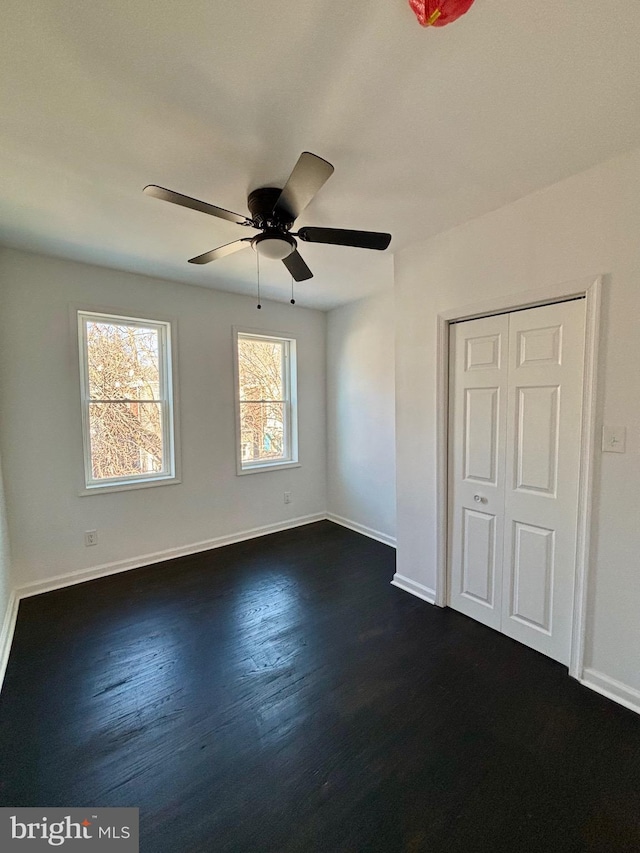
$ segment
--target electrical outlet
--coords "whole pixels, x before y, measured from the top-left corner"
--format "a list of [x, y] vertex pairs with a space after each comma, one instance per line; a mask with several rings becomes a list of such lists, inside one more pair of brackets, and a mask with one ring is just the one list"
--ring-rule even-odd
[[85, 546], [93, 546], [98, 544], [98, 535], [97, 530], [91, 530], [85, 531], [84, 540]]
[[289, 491], [285, 491], [284, 494], [284, 504], [288, 504], [292, 502], [292, 493]]

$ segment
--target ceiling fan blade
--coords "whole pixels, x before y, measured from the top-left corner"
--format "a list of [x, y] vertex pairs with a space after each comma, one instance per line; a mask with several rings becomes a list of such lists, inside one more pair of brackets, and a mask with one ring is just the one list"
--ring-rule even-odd
[[150, 196], [220, 218], [243, 225], [248, 223], [247, 217], [224, 209], [179, 193], [154, 185], [149, 185], [144, 188], [143, 192]]
[[327, 161], [309, 152], [303, 152], [300, 156], [283, 189], [274, 207], [274, 212], [295, 220], [310, 202], [315, 195], [333, 173], [334, 167]]
[[236, 252], [246, 247], [246, 244], [250, 243], [252, 238], [243, 238], [241, 239], [224, 245], [203, 254], [190, 259], [188, 262], [192, 264], [205, 264], [228, 255]]
[[296, 250], [282, 260], [284, 264], [295, 281], [299, 282], [307, 280], [313, 277], [313, 274], [299, 253]]
[[391, 240], [391, 235], [387, 233], [355, 230], [314, 227], [306, 227], [301, 229], [296, 236], [306, 242], [330, 244], [378, 250], [383, 250], [387, 248]]

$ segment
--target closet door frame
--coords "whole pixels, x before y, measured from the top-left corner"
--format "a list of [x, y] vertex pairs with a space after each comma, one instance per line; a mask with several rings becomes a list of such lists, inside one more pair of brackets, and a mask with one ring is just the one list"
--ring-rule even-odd
[[543, 289], [502, 296], [442, 313], [437, 317], [437, 378], [436, 395], [437, 417], [436, 445], [437, 463], [437, 553], [438, 557], [435, 604], [441, 607], [448, 606], [448, 559], [449, 499], [448, 491], [449, 427], [449, 328], [452, 323], [551, 304], [581, 297], [585, 297], [585, 336], [582, 423], [578, 501], [578, 522], [571, 646], [569, 674], [578, 680], [583, 678], [587, 604], [591, 554], [591, 522], [596, 441], [596, 394], [602, 287], [602, 275], [598, 277], [563, 283]]

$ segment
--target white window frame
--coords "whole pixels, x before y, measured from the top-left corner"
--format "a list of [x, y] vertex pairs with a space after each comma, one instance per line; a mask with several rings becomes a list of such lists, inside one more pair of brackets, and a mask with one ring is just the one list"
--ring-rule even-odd
[[[298, 456], [298, 410], [297, 387], [297, 345], [296, 338], [288, 333], [275, 332], [237, 327], [233, 327], [234, 394], [235, 400], [236, 440], [236, 470], [239, 475], [301, 467]], [[284, 423], [286, 458], [275, 460], [261, 460], [248, 463], [242, 461], [239, 373], [239, 342], [240, 338], [273, 341], [286, 344], [284, 351], [285, 359], [284, 383], [285, 387], [284, 408]]]
[[[148, 319], [95, 310], [77, 309], [78, 350], [79, 360], [83, 450], [84, 483], [78, 494], [86, 495], [159, 486], [180, 482], [177, 462], [176, 439], [174, 350], [175, 337], [172, 333], [172, 322], [168, 320]], [[147, 473], [127, 476], [95, 479], [92, 474], [89, 408], [91, 402], [89, 388], [87, 339], [86, 330], [88, 321], [113, 323], [157, 330], [158, 336], [159, 378], [160, 398], [153, 402], [159, 402], [161, 407], [163, 446], [163, 460], [162, 471], [154, 474]]]

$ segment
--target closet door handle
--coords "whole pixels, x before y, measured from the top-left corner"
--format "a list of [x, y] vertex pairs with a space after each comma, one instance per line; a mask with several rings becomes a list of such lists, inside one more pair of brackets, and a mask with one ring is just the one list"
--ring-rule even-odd
[[487, 502], [487, 498], [478, 494], [474, 495], [474, 501], [477, 503], [483, 503]]

